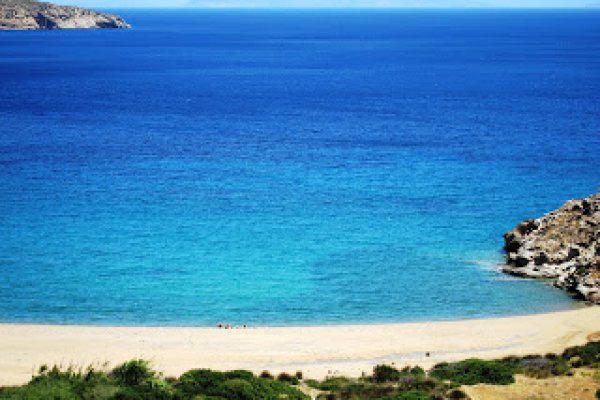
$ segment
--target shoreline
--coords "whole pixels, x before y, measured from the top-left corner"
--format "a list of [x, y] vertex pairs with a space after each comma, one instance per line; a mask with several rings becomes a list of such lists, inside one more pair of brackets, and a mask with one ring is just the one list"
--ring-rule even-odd
[[143, 358], [152, 362], [154, 368], [168, 376], [177, 375], [194, 368], [209, 368], [218, 370], [247, 369], [257, 373], [267, 369], [273, 373], [302, 371], [307, 378], [322, 378], [328, 375], [360, 376], [363, 372], [368, 374], [377, 363], [420, 365], [427, 368], [441, 361], [453, 361], [472, 357], [489, 358], [536, 353], [560, 352], [567, 347], [585, 343], [587, 336], [600, 331], [600, 307], [591, 306], [579, 309], [531, 315], [466, 320], [380, 324], [291, 327], [252, 327], [244, 329], [219, 329], [215, 327], [131, 327], [64, 325], [0, 324], [0, 386], [19, 385], [27, 382], [42, 364], [58, 364], [82, 367], [92, 364], [100, 367], [107, 363], [109, 368], [133, 358]]
[[[359, 327], [424, 324], [449, 322], [480, 321], [561, 313], [584, 309], [592, 306], [593, 304], [573, 298], [571, 306], [567, 307], [543, 311], [493, 315], [485, 316], [461, 317], [397, 320], [374, 320], [364, 321], [360, 320], [347, 322], [336, 321], [326, 322], [287, 323], [283, 322], [270, 324], [269, 323], [245, 324], [247, 330], [251, 329], [314, 328]], [[49, 327], [73, 327], [102, 328], [127, 328], [134, 329], [138, 328], [149, 329], [161, 328], [170, 329], [218, 329], [218, 323], [204, 324], [183, 324], [175, 323], [137, 324], [133, 322], [126, 322], [122, 324], [110, 322], [103, 323], [81, 322], [29, 321], [13, 321], [0, 319], [0, 328], [4, 326], [26, 326]], [[244, 324], [236, 323], [230, 324], [230, 329], [243, 329]], [[515, 279], [531, 280], [535, 281], [535, 278], [516, 278]], [[223, 327], [228, 323], [222, 323]]]

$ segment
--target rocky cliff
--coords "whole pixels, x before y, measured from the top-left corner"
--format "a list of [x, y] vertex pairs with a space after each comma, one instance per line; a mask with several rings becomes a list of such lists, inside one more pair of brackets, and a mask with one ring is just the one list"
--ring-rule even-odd
[[505, 234], [506, 265], [503, 271], [516, 275], [525, 277], [554, 279], [555, 285], [581, 298], [600, 304], [600, 193], [582, 199], [568, 201], [558, 209], [538, 219], [526, 220]]
[[71, 6], [61, 6], [40, 2], [33, 0], [0, 0], [0, 30], [22, 30], [45, 29], [91, 28], [129, 28], [130, 26], [124, 20], [117, 16]]

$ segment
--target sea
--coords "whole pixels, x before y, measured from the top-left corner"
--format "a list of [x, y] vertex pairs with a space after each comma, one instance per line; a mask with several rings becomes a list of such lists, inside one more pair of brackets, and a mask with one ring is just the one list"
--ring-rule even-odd
[[503, 234], [524, 219], [538, 217], [571, 199], [595, 193], [600, 185], [600, 10], [155, 10], [113, 10], [132, 24], [133, 29], [0, 32], [0, 322], [23, 323], [166, 326], [214, 326], [219, 323], [250, 326], [335, 325], [483, 318], [567, 310], [582, 306], [549, 282], [514, 278], [498, 271], [503, 261]]

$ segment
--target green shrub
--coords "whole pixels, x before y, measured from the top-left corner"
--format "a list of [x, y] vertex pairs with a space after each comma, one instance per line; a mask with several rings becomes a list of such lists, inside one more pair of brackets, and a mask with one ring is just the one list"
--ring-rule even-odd
[[66, 381], [56, 381], [54, 382], [45, 382], [31, 383], [20, 388], [8, 388], [0, 390], [0, 398], [3, 399], [19, 400], [23, 399], [32, 400], [46, 400], [50, 399], [57, 400], [79, 400], [80, 396], [74, 391], [72, 386]]
[[416, 376], [415, 382], [413, 386], [415, 388], [413, 389], [432, 391], [436, 390], [439, 386], [444, 386], [442, 382], [439, 381], [432, 378], [429, 378]]
[[281, 382], [285, 382], [293, 385], [297, 385], [299, 382], [298, 378], [295, 376], [293, 376], [285, 372], [281, 372], [277, 377], [277, 380]]
[[409, 390], [411, 391], [402, 392], [394, 399], [399, 400], [430, 400], [433, 398], [432, 395], [427, 392], [418, 390]]
[[139, 359], [137, 360], [133, 360], [126, 362], [112, 370], [112, 376], [119, 382], [128, 386], [138, 386], [148, 382], [157, 375], [149, 366], [149, 362]]
[[306, 385], [312, 388], [317, 389], [321, 389], [321, 383], [318, 381], [314, 379], [308, 379], [304, 381]]
[[318, 389], [326, 391], [340, 391], [355, 382], [348, 378], [344, 377], [328, 377], [318, 385]]
[[[118, 392], [112, 397], [106, 399], [115, 400], [172, 400], [172, 394], [158, 390], [153, 390], [152, 388], [145, 386], [129, 386], [120, 388]], [[101, 400], [99, 399], [97, 398], [93, 400]]]
[[581, 366], [595, 366], [600, 365], [600, 342], [590, 342], [585, 345], [572, 347], [565, 350], [562, 355], [562, 359], [569, 360], [575, 357], [579, 357], [581, 361]]
[[597, 390], [595, 395], [596, 399], [600, 399], [600, 389]]
[[258, 398], [255, 395], [255, 389], [251, 383], [246, 380], [239, 378], [235, 378], [223, 382], [215, 392], [219, 396], [229, 400], [253, 400]]
[[285, 383], [274, 380], [256, 378], [251, 382], [256, 389], [255, 396], [256, 394], [256, 400], [278, 400], [282, 399], [289, 400], [305, 400], [309, 398], [299, 390]]
[[[115, 395], [113, 400], [171, 400], [175, 392], [171, 385], [161, 378], [151, 378], [153, 379], [136, 386], [121, 386]], [[98, 398], [93, 400], [99, 400]]]
[[379, 383], [390, 382], [394, 382], [399, 380], [401, 374], [399, 370], [391, 366], [385, 365], [378, 365], [374, 367], [372, 380], [375, 382]]
[[95, 371], [91, 368], [84, 370], [76, 370], [71, 367], [63, 369], [57, 366], [50, 368], [43, 366], [27, 385], [17, 388], [12, 388], [0, 389], [0, 399], [27, 399], [31, 400], [54, 399], [66, 400], [77, 399], [108, 399], [114, 396], [119, 390], [118, 386], [107, 377], [105, 373]]
[[253, 373], [249, 371], [245, 370], [233, 370], [231, 371], [223, 372], [223, 374], [226, 378], [227, 379], [241, 379], [249, 381], [250, 381], [256, 378], [255, 377]]
[[265, 379], [274, 379], [274, 377], [270, 372], [265, 370], [266, 371], [262, 371], [259, 377]]
[[425, 376], [426, 374], [423, 368], [419, 367], [420, 366], [416, 366], [412, 368], [410, 368], [409, 372], [411, 375], [420, 376]]
[[514, 375], [516, 368], [512, 363], [499, 361], [489, 361], [477, 359], [469, 359], [463, 361], [452, 363], [442, 363], [435, 366], [430, 372], [430, 375], [438, 379], [453, 381], [459, 384], [470, 385], [481, 383], [504, 385], [514, 383]]
[[336, 398], [345, 399], [386, 399], [391, 398], [399, 391], [391, 385], [387, 384], [376, 384], [366, 381], [353, 381], [335, 394], [337, 394]]
[[206, 369], [199, 369], [186, 372], [180, 377], [176, 387], [182, 398], [189, 398], [195, 396], [207, 396], [221, 399], [221, 398], [238, 400], [243, 399], [247, 399], [266, 400], [284, 398], [290, 400], [299, 400], [307, 398], [301, 392], [286, 383], [267, 378], [257, 378], [251, 372], [242, 370], [226, 372], [219, 372]]
[[425, 371], [419, 367], [406, 367], [401, 370], [385, 365], [379, 365], [374, 368], [374, 376], [364, 379], [351, 379], [344, 377], [329, 377], [320, 383], [313, 381], [305, 381], [309, 386], [328, 392], [320, 395], [318, 399], [351, 400], [386, 400], [409, 399], [444, 399], [449, 388], [447, 384], [426, 376]]
[[180, 377], [176, 387], [179, 391], [187, 395], [196, 395], [205, 394], [209, 391], [212, 390], [222, 384], [226, 379], [223, 373], [217, 372], [207, 369], [195, 369], [186, 372]]
[[120, 388], [116, 385], [112, 384], [97, 384], [86, 389], [82, 394], [81, 398], [84, 400], [91, 400], [112, 399], [120, 392]]

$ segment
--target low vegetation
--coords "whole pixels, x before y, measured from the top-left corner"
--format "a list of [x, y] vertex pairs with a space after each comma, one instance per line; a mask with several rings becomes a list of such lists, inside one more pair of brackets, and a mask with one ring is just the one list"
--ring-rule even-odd
[[517, 369], [513, 363], [500, 361], [488, 361], [476, 359], [470, 359], [453, 363], [442, 363], [437, 365], [431, 370], [430, 375], [438, 379], [451, 381], [463, 385], [472, 385], [482, 383], [504, 385], [514, 383], [514, 375]]
[[[324, 380], [304, 379], [301, 370], [293, 374], [281, 373], [276, 376], [265, 370], [257, 377], [252, 372], [242, 370], [219, 372], [206, 369], [194, 369], [183, 374], [178, 378], [166, 378], [152, 369], [145, 360], [131, 360], [109, 371], [97, 370], [90, 367], [81, 371], [73, 368], [42, 367], [27, 385], [14, 388], [0, 388], [0, 399], [55, 400], [189, 400], [302, 400], [310, 398], [300, 389], [312, 388], [317, 390], [319, 400], [427, 400], [469, 399], [460, 386], [483, 383], [494, 385], [508, 385], [514, 382], [515, 373], [539, 379], [571, 375], [574, 368], [586, 367], [600, 370], [600, 343], [592, 342], [582, 346], [571, 347], [560, 354], [533, 355], [521, 357], [508, 357], [498, 360], [471, 359], [450, 363], [440, 363], [427, 372], [419, 367], [405, 367], [401, 369], [388, 365], [377, 365], [370, 376], [356, 379], [344, 377], [329, 377]], [[595, 396], [600, 399], [600, 389]]]
[[299, 390], [285, 383], [268, 378], [260, 378], [247, 371], [218, 372], [206, 369], [191, 370], [183, 374], [179, 379], [163, 377], [152, 369], [145, 360], [133, 360], [119, 366], [110, 372], [96, 371], [91, 368], [81, 370], [42, 367], [37, 375], [25, 387], [0, 389], [0, 399], [55, 400], [179, 400], [187, 399], [202, 400], [247, 400], [269, 399], [304, 400], [309, 398]]

